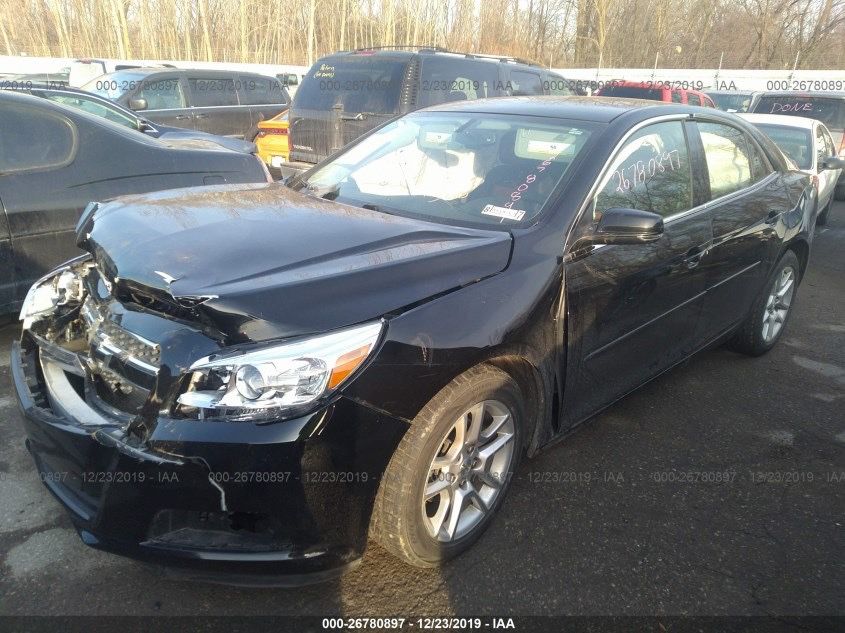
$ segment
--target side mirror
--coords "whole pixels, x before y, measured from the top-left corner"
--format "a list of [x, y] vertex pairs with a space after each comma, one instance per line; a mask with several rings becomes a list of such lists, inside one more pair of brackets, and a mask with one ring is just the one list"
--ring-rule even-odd
[[148, 106], [146, 99], [140, 98], [130, 98], [128, 104], [130, 109], [135, 111], [139, 111], [146, 110]]
[[651, 212], [627, 208], [611, 208], [604, 212], [593, 235], [588, 239], [595, 244], [636, 244], [654, 241], [660, 238], [664, 229], [662, 216]]
[[825, 159], [822, 163], [822, 169], [826, 170], [845, 169], [845, 158], [835, 157], [837, 156], [832, 156]]

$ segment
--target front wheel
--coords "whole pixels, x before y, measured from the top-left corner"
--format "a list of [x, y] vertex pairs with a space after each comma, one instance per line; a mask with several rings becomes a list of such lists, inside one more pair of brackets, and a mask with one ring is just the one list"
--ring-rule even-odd
[[489, 365], [480, 365], [459, 376], [436, 395], [414, 420], [393, 456], [384, 475], [373, 512], [372, 535], [385, 548], [412, 565], [423, 567], [435, 566], [467, 549], [485, 530], [501, 504], [521, 455], [524, 408], [522, 394], [516, 382], [504, 371]]
[[773, 271], [759, 296], [755, 301], [751, 311], [737, 333], [731, 341], [730, 346], [737, 351], [753, 356], [759, 356], [769, 351], [777, 342], [782, 334], [791, 311], [800, 276], [800, 264], [794, 251], [788, 250], [783, 255]]

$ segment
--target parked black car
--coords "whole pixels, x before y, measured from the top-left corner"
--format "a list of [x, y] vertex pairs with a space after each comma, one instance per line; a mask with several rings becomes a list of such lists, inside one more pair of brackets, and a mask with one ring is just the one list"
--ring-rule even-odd
[[79, 242], [90, 254], [59, 268], [33, 287], [22, 310], [24, 330], [12, 353], [12, 372], [26, 420], [27, 442], [45, 483], [67, 508], [85, 543], [113, 552], [216, 571], [287, 575], [287, 582], [305, 582], [336, 573], [360, 558], [369, 534], [409, 563], [428, 566], [454, 556], [477, 538], [496, 513], [523, 453], [533, 454], [628, 392], [708, 346], [724, 341], [749, 354], [763, 354], [780, 338], [809, 257], [814, 190], [807, 176], [791, 171], [771, 141], [737, 117], [712, 109], [620, 99], [569, 97], [457, 102], [411, 113], [380, 128], [289, 184], [156, 193], [90, 207], [78, 225]]
[[32, 283], [59, 263], [80, 253], [74, 238], [74, 226], [88, 202], [127, 194], [200, 185], [267, 182], [269, 177], [258, 156], [230, 151], [215, 143], [195, 140], [162, 141], [80, 110], [14, 91], [2, 90], [0, 94], [0, 253], [0, 316], [18, 308]]
[[254, 140], [259, 122], [277, 115], [289, 107], [290, 97], [277, 78], [263, 75], [233, 71], [209, 70], [189, 70], [170, 68], [135, 68], [105, 74], [85, 84], [84, 89], [108, 98], [137, 112], [142, 112], [145, 118], [164, 125], [187, 128], [214, 134]]
[[287, 175], [309, 168], [368, 131], [399, 115], [424, 107], [450, 102], [498, 96], [573, 95], [573, 82], [528, 61], [514, 58], [449, 52], [438, 48], [406, 49], [387, 47], [340, 52], [319, 59], [305, 76], [295, 95], [290, 114], [291, 165], [282, 171]]
[[215, 143], [233, 151], [251, 154], [257, 154], [257, 149], [254, 143], [245, 140], [202, 132], [195, 130], [152, 123], [109, 99], [81, 89], [42, 84], [23, 83], [16, 86], [16, 90], [82, 110], [91, 114], [105, 118], [113, 122], [144, 134], [170, 142], [191, 141], [201, 141], [207, 143]]

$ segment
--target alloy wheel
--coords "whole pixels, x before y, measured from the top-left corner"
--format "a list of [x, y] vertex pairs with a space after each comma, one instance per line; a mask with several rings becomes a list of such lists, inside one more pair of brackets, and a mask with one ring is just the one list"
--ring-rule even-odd
[[423, 520], [429, 535], [441, 542], [450, 542], [465, 536], [479, 525], [494, 503], [502, 490], [514, 456], [515, 423], [512, 412], [502, 403], [496, 400], [485, 400], [475, 405], [459, 416], [447, 433], [430, 465], [424, 488], [422, 503]]
[[771, 293], [767, 299], [763, 315], [762, 334], [763, 340], [768, 343], [774, 340], [780, 332], [788, 314], [794, 293], [796, 276], [794, 267], [788, 266], [783, 269], [773, 285]]

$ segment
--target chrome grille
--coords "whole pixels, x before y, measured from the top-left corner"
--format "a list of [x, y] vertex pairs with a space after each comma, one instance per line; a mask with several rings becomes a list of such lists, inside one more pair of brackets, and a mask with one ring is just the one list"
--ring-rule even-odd
[[88, 327], [88, 337], [93, 352], [115, 357], [149, 374], [156, 374], [160, 365], [160, 346], [122, 328], [116, 323], [105, 318], [90, 297], [84, 304], [81, 311], [81, 315]]

